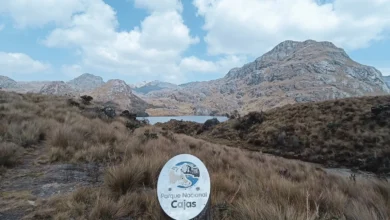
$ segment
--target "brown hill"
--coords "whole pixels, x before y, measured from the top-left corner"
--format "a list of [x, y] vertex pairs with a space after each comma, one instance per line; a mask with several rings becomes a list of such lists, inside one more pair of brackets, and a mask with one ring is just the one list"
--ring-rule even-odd
[[271, 156], [260, 153], [215, 144], [183, 135], [173, 134], [153, 126], [147, 126], [132, 131], [127, 128], [127, 119], [122, 117], [103, 120], [83, 114], [83, 110], [72, 105], [64, 97], [27, 94], [7, 93], [0, 91], [0, 219], [92, 219], [162, 219], [156, 189], [158, 176], [163, 165], [171, 158], [179, 154], [193, 154], [204, 162], [210, 174], [212, 203], [211, 209], [212, 219], [234, 220], [259, 219], [275, 220], [280, 219], [316, 220], [321, 219], [365, 219], [384, 220], [390, 218], [390, 186], [388, 182], [351, 176], [350, 181], [346, 177], [327, 173], [321, 166]]
[[[288, 104], [321, 101], [341, 98], [371, 95], [388, 94], [390, 90], [385, 83], [380, 72], [373, 67], [362, 65], [354, 61], [341, 49], [329, 42], [318, 42], [310, 40], [302, 42], [288, 41], [283, 42], [270, 51], [254, 61], [239, 68], [232, 69], [224, 78], [206, 82], [199, 82], [182, 85], [180, 89], [170, 90], [169, 89], [157, 91], [147, 94], [147, 100], [156, 105], [164, 103], [171, 108], [161, 109], [155, 113], [161, 112], [165, 114], [172, 109], [180, 109], [188, 114], [204, 115], [229, 113], [234, 110], [245, 113], [270, 109]], [[157, 110], [148, 110], [152, 112]]]
[[148, 103], [147, 103], [132, 93], [131, 87], [124, 82], [124, 81], [116, 79], [117, 80], [110, 80], [103, 85], [89, 92], [84, 93], [91, 96], [97, 101], [108, 103], [113, 103], [118, 105], [121, 110], [129, 110], [138, 113], [145, 112], [145, 109], [149, 107]]
[[239, 118], [233, 119], [217, 125], [209, 130], [204, 130], [200, 124], [175, 121], [158, 125], [167, 129], [205, 139], [213, 142], [225, 144], [231, 146], [269, 153], [286, 157], [324, 164], [333, 167], [342, 166], [377, 172], [390, 173], [390, 96], [351, 98], [322, 102], [288, 105], [263, 112], [254, 112]]

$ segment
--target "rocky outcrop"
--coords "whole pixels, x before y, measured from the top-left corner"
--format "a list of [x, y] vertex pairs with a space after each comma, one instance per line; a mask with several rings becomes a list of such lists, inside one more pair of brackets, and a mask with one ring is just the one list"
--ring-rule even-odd
[[41, 94], [50, 95], [72, 96], [74, 96], [77, 94], [69, 85], [62, 81], [54, 81], [44, 85], [41, 89], [39, 93]]
[[87, 92], [84, 94], [92, 96], [94, 100], [106, 103], [111, 102], [117, 104], [121, 110], [129, 110], [132, 112], [136, 113], [140, 112], [144, 112], [149, 105], [144, 101], [132, 93], [130, 86], [125, 83], [125, 82], [121, 80], [116, 79], [114, 80], [110, 80], [106, 83], [90, 92]]
[[7, 88], [12, 88], [16, 86], [17, 82], [10, 78], [5, 76], [1, 76], [0, 74], [0, 88], [9, 89]]
[[81, 92], [90, 91], [103, 85], [104, 83], [102, 77], [93, 75], [88, 73], [86, 73], [72, 80], [67, 83], [69, 85], [75, 90]]
[[[309, 40], [304, 42], [288, 41], [282, 42], [273, 49], [262, 56], [240, 68], [231, 69], [224, 78], [212, 81], [191, 83], [180, 85], [180, 89], [156, 91], [148, 94], [147, 99], [153, 103], [158, 99], [166, 98], [165, 102], [180, 109], [184, 110], [184, 106], [192, 105], [192, 109], [196, 109], [195, 114], [202, 114], [214, 111], [222, 113], [229, 113], [236, 109], [243, 113], [265, 110], [289, 104], [311, 102], [361, 96], [388, 94], [390, 90], [384, 81], [380, 72], [373, 67], [362, 65], [352, 60], [343, 49], [336, 47], [332, 42], [318, 42]], [[193, 114], [192, 110], [186, 114]]]

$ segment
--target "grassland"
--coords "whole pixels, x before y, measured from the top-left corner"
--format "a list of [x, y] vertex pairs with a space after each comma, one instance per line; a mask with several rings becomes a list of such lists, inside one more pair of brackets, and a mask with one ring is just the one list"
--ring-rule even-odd
[[379, 173], [390, 173], [390, 96], [351, 98], [321, 102], [289, 105], [264, 112], [253, 112], [247, 115], [233, 119], [209, 129], [203, 129], [201, 125], [195, 123], [172, 121], [168, 123], [158, 125], [166, 129], [204, 139], [216, 143], [263, 152], [285, 157], [323, 164], [332, 167], [347, 167]]
[[[321, 167], [293, 160], [285, 159], [245, 150], [212, 143], [182, 134], [175, 134], [154, 126], [145, 126], [134, 130], [129, 127], [128, 119], [119, 116], [113, 119], [101, 117], [94, 111], [92, 106], [80, 104], [81, 108], [70, 104], [65, 98], [0, 92], [0, 164], [2, 168], [2, 175], [0, 181], [0, 214], [5, 215], [10, 219], [62, 219], [161, 219], [156, 192], [156, 181], [161, 168], [168, 159], [178, 154], [187, 153], [197, 156], [205, 163], [210, 172], [212, 184], [212, 212], [214, 219], [300, 219], [304, 220], [317, 219], [366, 219], [382, 220], [390, 218], [390, 184], [383, 181], [364, 179], [353, 180], [328, 174]], [[46, 170], [63, 164], [98, 164], [102, 171], [101, 178], [97, 177], [95, 183], [75, 188], [67, 192], [57, 192], [48, 198], [29, 190], [29, 183], [13, 192], [3, 185], [7, 180], [18, 181], [47, 177], [51, 173]], [[40, 174], [24, 176], [17, 172], [27, 159], [33, 162], [24, 168], [28, 171], [38, 169]]]

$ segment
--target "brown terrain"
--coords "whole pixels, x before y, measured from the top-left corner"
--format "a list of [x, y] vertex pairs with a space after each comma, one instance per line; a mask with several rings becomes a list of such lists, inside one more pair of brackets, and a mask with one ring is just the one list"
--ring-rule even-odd
[[86, 73], [68, 82], [59, 81], [47, 82], [17, 82], [7, 77], [0, 76], [0, 87], [4, 90], [25, 93], [31, 92], [36, 93], [77, 97], [81, 95], [90, 95], [97, 101], [110, 103], [125, 109], [144, 115], [148, 114], [152, 116], [208, 115], [223, 115], [236, 110], [242, 114], [246, 114], [252, 111], [264, 111], [289, 104], [313, 102], [371, 95], [382, 95], [389, 94], [390, 90], [386, 82], [389, 82], [389, 78], [384, 76], [375, 68], [357, 63], [350, 58], [344, 50], [329, 42], [319, 42], [308, 40], [303, 42], [285, 41], [252, 62], [241, 67], [230, 70], [225, 77], [215, 80], [203, 82], [193, 82], [180, 85], [176, 85], [166, 82], [154, 81], [131, 87], [123, 81], [117, 79], [104, 82], [101, 77]]
[[151, 91], [143, 97], [146, 101], [162, 108], [146, 110], [153, 115], [170, 115], [177, 112], [188, 115], [222, 115], [237, 110], [243, 114], [253, 111], [263, 111], [288, 104], [312, 102], [359, 96], [389, 94], [389, 89], [379, 71], [373, 67], [362, 65], [352, 60], [343, 49], [337, 47], [329, 42], [318, 42], [309, 40], [303, 42], [287, 41], [283, 42], [253, 62], [247, 64], [240, 68], [234, 68], [223, 78], [211, 81], [190, 83], [181, 85], [180, 88]]
[[[293, 219], [304, 220], [327, 219], [363, 220], [368, 219], [384, 220], [390, 218], [390, 183], [376, 179], [357, 176], [346, 177], [329, 173], [321, 166], [272, 156], [262, 153], [214, 143], [181, 134], [176, 134], [158, 127], [145, 125], [134, 120], [132, 115], [115, 116], [93, 112], [98, 103], [47, 95], [9, 93], [0, 91], [0, 220], [27, 219], [160, 219], [160, 213], [156, 192], [157, 177], [164, 163], [173, 156], [183, 153], [193, 154], [204, 162], [210, 173], [212, 189], [212, 219]], [[288, 106], [261, 114], [244, 116], [214, 127], [209, 122], [202, 125], [203, 129], [212, 129], [201, 134], [210, 137], [220, 134], [219, 140], [225, 140], [227, 134], [239, 143], [247, 142], [240, 139], [240, 130], [248, 140], [264, 140], [265, 145], [274, 141], [255, 136], [264, 132], [256, 128], [270, 127], [267, 132], [279, 134], [278, 128], [285, 122], [286, 134], [278, 138], [287, 146], [295, 141], [292, 135], [309, 134], [308, 127], [313, 125], [318, 137], [297, 142], [299, 148], [302, 141], [324, 140], [315, 119], [322, 119], [327, 122], [323, 127], [328, 135], [332, 132], [337, 135], [344, 126], [361, 131], [363, 120], [368, 120], [367, 132], [378, 133], [376, 143], [385, 143], [388, 137], [383, 135], [388, 127], [388, 116], [381, 110], [374, 110], [374, 116], [369, 116], [370, 106], [385, 103], [388, 97], [342, 100], [332, 108], [323, 111], [330, 102]], [[327, 112], [333, 112], [338, 116], [329, 121]], [[367, 145], [364, 149], [368, 148], [379, 149], [378, 145]], [[337, 150], [329, 145], [328, 151]], [[290, 112], [288, 117], [279, 114]], [[361, 140], [365, 141], [368, 136], [363, 136]]]
[[156, 125], [166, 129], [200, 138], [215, 143], [262, 152], [285, 157], [323, 164], [330, 167], [343, 167], [354, 168], [379, 173], [390, 173], [390, 96], [378, 96], [374, 97], [351, 98], [313, 103], [304, 103], [284, 106], [263, 112], [252, 112], [242, 117], [235, 115], [230, 116], [235, 118], [223, 123], [212, 123], [212, 119], [204, 125], [191, 122], [184, 122], [172, 120], [167, 123]]

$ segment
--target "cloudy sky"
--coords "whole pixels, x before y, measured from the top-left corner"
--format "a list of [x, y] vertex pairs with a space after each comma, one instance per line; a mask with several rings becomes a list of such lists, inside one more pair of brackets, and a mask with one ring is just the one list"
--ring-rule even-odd
[[390, 75], [390, 0], [205, 0], [41, 0], [1, 0], [0, 9], [0, 75], [5, 75], [17, 80], [68, 80], [85, 72], [101, 75], [104, 79], [119, 78], [131, 83], [156, 79], [178, 83], [192, 81], [216, 79], [225, 75], [230, 69], [254, 60], [284, 40], [297, 40], [302, 41], [308, 39], [332, 41], [339, 47], [343, 47], [354, 60], [380, 69], [384, 75]]

